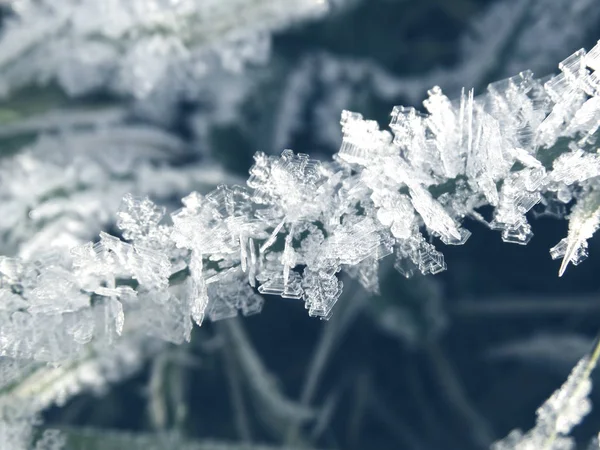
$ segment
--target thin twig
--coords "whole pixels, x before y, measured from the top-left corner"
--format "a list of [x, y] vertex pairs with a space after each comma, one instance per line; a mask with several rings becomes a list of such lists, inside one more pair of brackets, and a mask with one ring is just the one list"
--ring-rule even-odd
[[[307, 370], [304, 383], [301, 392], [300, 401], [300, 405], [307, 407], [311, 405], [327, 363], [340, 338], [356, 317], [362, 308], [363, 303], [358, 296], [365, 295], [365, 291], [359, 290], [350, 297], [342, 297], [338, 302], [336, 312], [323, 328], [318, 342]], [[291, 425], [286, 438], [285, 442], [289, 445], [297, 441], [299, 430], [299, 422]]]
[[332, 318], [322, 329], [321, 335], [307, 371], [304, 384], [301, 392], [301, 404], [308, 405], [312, 402], [330, 355], [339, 341], [341, 337], [350, 326], [361, 311], [365, 303], [365, 300], [368, 295], [363, 289], [358, 288], [352, 296], [346, 297], [342, 297], [338, 302], [336, 311]]
[[166, 353], [160, 353], [152, 362], [149, 386], [149, 401], [148, 410], [153, 428], [156, 430], [161, 431], [166, 429], [168, 420], [168, 406], [165, 392], [166, 376], [168, 361]]
[[240, 368], [245, 375], [244, 379], [256, 403], [258, 416], [263, 420], [264, 425], [278, 437], [284, 437], [291, 424], [302, 423], [315, 418], [316, 413], [313, 409], [306, 407], [291, 400], [282, 393], [275, 380], [263, 363], [253, 346], [249, 337], [246, 333], [239, 318], [232, 318], [222, 322], [224, 328], [227, 332], [227, 337]]

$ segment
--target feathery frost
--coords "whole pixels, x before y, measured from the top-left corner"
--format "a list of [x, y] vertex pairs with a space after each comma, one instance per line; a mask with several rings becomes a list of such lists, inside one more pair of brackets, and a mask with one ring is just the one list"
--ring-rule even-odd
[[[539, 202], [550, 213], [574, 199], [568, 237], [552, 250], [553, 257], [563, 257], [562, 273], [568, 263], [578, 263], [585, 254], [586, 241], [598, 227], [597, 179], [600, 169], [595, 143], [600, 117], [599, 45], [587, 53], [581, 49], [560, 64], [561, 74], [540, 82], [529, 71], [490, 85], [484, 95], [477, 97], [468, 91], [452, 102], [436, 87], [430, 90], [424, 115], [413, 108], [395, 107], [389, 132], [358, 114], [346, 111], [342, 114], [343, 144], [331, 162], [320, 162], [287, 149], [278, 157], [257, 153], [246, 187], [223, 185], [205, 196], [195, 192], [183, 199], [183, 208], [163, 220], [166, 211], [146, 199], [126, 195], [116, 221], [123, 238], [101, 233], [99, 241], [74, 247], [68, 255], [50, 247], [25, 254], [23, 259], [3, 257], [0, 264], [4, 316], [0, 348], [3, 355], [57, 361], [77, 352], [94, 337], [121, 333], [131, 307], [143, 321], [156, 322], [151, 305], [171, 311], [165, 317], [180, 319], [188, 314], [199, 324], [207, 314], [213, 319], [259, 312], [262, 301], [255, 291], [303, 300], [310, 315], [328, 318], [343, 288], [336, 275], [345, 268], [360, 265], [360, 280], [370, 287], [379, 259], [394, 254], [396, 267], [403, 275], [437, 273], [447, 266], [431, 238], [438, 238], [446, 245], [462, 245], [471, 234], [462, 224], [466, 217], [475, 218], [500, 231], [503, 241], [526, 245], [533, 233], [525, 215]], [[189, 327], [165, 321], [158, 332], [177, 342], [189, 334]], [[477, 210], [486, 204], [495, 210], [488, 222]]]

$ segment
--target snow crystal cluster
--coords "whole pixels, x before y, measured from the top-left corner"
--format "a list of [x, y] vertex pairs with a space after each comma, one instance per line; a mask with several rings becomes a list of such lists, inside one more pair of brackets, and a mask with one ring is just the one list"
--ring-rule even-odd
[[[570, 213], [569, 235], [550, 251], [554, 258], [563, 258], [560, 275], [569, 263], [578, 264], [587, 254], [587, 240], [599, 226], [597, 193], [600, 158], [595, 145], [600, 119], [600, 79], [596, 72], [600, 67], [600, 44], [587, 53], [581, 49], [560, 64], [561, 74], [539, 81], [528, 71], [488, 86], [487, 93], [479, 97], [464, 91], [459, 99], [452, 103], [437, 86], [430, 90], [424, 105], [429, 114], [423, 114], [413, 108], [396, 107], [392, 113], [391, 132], [380, 130], [376, 122], [365, 120], [358, 114], [345, 112], [342, 119], [344, 139], [336, 159], [347, 163], [358, 172], [361, 184], [367, 187], [378, 222], [386, 226], [396, 242], [397, 269], [411, 263], [425, 273], [444, 269], [443, 259], [419, 231], [424, 224], [429, 236], [438, 237], [446, 244], [462, 244], [470, 233], [460, 225], [465, 217], [470, 217], [500, 231], [504, 241], [525, 244], [532, 238], [532, 231], [525, 214], [540, 203], [547, 214], [559, 215], [573, 198], [577, 202]], [[494, 207], [491, 220], [486, 220], [478, 209], [487, 205]]]
[[[599, 177], [600, 159], [594, 143], [600, 122], [600, 44], [587, 53], [581, 49], [560, 64], [561, 74], [539, 81], [529, 71], [490, 85], [486, 93], [476, 98], [470, 90], [452, 102], [436, 87], [429, 91], [425, 115], [413, 108], [395, 107], [388, 131], [348, 110], [342, 114], [343, 144], [331, 162], [320, 162], [287, 149], [278, 157], [257, 153], [246, 186], [221, 186], [205, 196], [195, 192], [183, 198], [183, 208], [166, 217], [166, 210], [145, 199], [127, 195], [117, 216], [120, 238], [103, 232], [97, 242], [78, 245], [68, 253], [48, 247], [21, 258], [0, 258], [0, 355], [55, 363], [81, 353], [90, 342], [112, 342], [131, 327], [175, 343], [189, 338], [193, 321], [200, 325], [206, 316], [213, 320], [260, 311], [263, 300], [259, 293], [303, 300], [310, 315], [327, 319], [343, 289], [337, 274], [346, 269], [368, 289], [376, 290], [378, 260], [393, 254], [397, 271], [408, 277], [414, 273], [435, 274], [446, 268], [443, 256], [434, 244], [437, 238], [447, 245], [463, 244], [471, 234], [462, 224], [468, 216], [499, 230], [504, 241], [526, 245], [533, 233], [525, 215], [539, 202], [549, 214], [557, 215], [573, 200], [568, 236], [550, 251], [553, 257], [563, 258], [561, 274], [569, 263], [577, 264], [586, 256], [587, 240], [600, 225]], [[488, 221], [478, 209], [489, 204], [494, 209]]]
[[31, 83], [45, 84], [51, 81], [57, 82], [69, 95], [81, 95], [102, 89], [143, 98], [157, 91], [167, 91], [172, 94], [195, 88], [194, 84], [217, 64], [229, 70], [239, 71], [246, 63], [263, 61], [268, 56], [270, 44], [269, 33], [284, 28], [291, 22], [324, 14], [330, 5], [326, 0], [261, 0], [250, 2], [238, 0], [133, 0], [125, 2], [117, 0], [68, 0], [56, 1], [21, 0], [9, 2], [13, 15], [3, 27], [0, 37], [3, 50], [0, 55], [0, 67], [3, 75], [0, 81], [0, 97]]

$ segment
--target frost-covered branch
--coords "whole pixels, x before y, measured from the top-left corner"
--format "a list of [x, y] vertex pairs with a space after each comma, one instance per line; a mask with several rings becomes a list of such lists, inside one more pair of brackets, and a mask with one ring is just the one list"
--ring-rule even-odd
[[[600, 65], [600, 45], [588, 53], [579, 51], [560, 64], [562, 73], [542, 83], [527, 72], [489, 86], [487, 94], [475, 98], [471, 90], [453, 103], [434, 87], [425, 103], [429, 116], [410, 108], [398, 107], [392, 112], [391, 132], [380, 130], [377, 124], [349, 111], [343, 114], [344, 143], [332, 162], [320, 162], [287, 150], [278, 158], [257, 154], [246, 186], [221, 186], [206, 196], [194, 192], [183, 200], [184, 207], [170, 216], [172, 224], [161, 224], [165, 211], [148, 200], [126, 196], [117, 221], [124, 240], [102, 232], [99, 241], [74, 248], [69, 255], [55, 252], [22, 260], [3, 258], [0, 270], [7, 325], [2, 328], [2, 354], [58, 361], [79, 348], [99, 330], [121, 333], [127, 309], [134, 307], [140, 316], [148, 304], [167, 306], [178, 319], [189, 315], [200, 325], [207, 314], [213, 320], [235, 315], [238, 309], [247, 314], [258, 311], [263, 300], [253, 291], [303, 300], [311, 315], [328, 318], [343, 287], [336, 274], [347, 267], [357, 267], [359, 281], [370, 287], [379, 258], [395, 253], [395, 267], [407, 277], [415, 271], [433, 274], [445, 269], [444, 257], [425, 236], [438, 237], [444, 244], [463, 244], [471, 233], [461, 225], [466, 216], [485, 221], [477, 209], [485, 204], [495, 207], [489, 226], [501, 231], [504, 241], [526, 244], [533, 234], [525, 214], [540, 201], [551, 210], [575, 197], [578, 201], [571, 214], [569, 236], [552, 250], [554, 256], [564, 256], [562, 272], [568, 263], [577, 263], [585, 256], [586, 241], [597, 227], [595, 193], [600, 164], [593, 142], [600, 119], [599, 82], [595, 71]], [[183, 292], [178, 297], [169, 290], [175, 279], [185, 277]], [[101, 326], [94, 325], [96, 313], [108, 318]]]

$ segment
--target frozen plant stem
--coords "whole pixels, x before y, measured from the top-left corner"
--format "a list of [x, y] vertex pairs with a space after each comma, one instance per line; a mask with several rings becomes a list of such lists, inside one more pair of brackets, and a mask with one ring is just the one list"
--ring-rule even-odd
[[227, 331], [228, 343], [234, 350], [237, 362], [243, 373], [251, 394], [256, 404], [257, 409], [260, 413], [260, 418], [273, 434], [282, 437], [287, 430], [288, 424], [298, 422], [303, 423], [315, 417], [315, 411], [301, 404], [297, 404], [290, 400], [281, 392], [271, 374], [267, 372], [254, 348], [252, 347], [248, 336], [245, 332], [239, 320], [232, 319], [223, 322], [223, 326]]
[[520, 297], [515, 295], [484, 298], [457, 300], [452, 302], [450, 313], [457, 318], [478, 319], [483, 318], [496, 319], [500, 317], [513, 318], [533, 316], [538, 317], [545, 315], [555, 315], [560, 316], [573, 313], [588, 314], [600, 314], [600, 305], [597, 294], [580, 294], [565, 296], [537, 296], [529, 295]]

